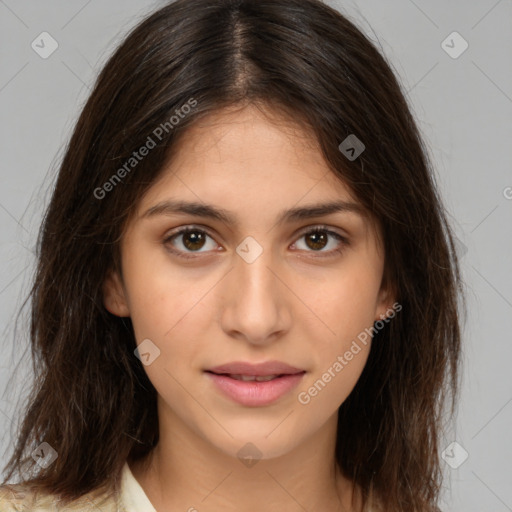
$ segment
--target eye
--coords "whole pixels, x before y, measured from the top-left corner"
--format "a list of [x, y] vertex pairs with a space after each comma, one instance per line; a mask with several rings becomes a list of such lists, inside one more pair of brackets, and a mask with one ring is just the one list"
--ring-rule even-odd
[[[316, 226], [316, 227], [305, 232], [300, 236], [299, 241], [304, 239], [305, 243], [303, 245], [305, 249], [298, 247], [299, 243], [298, 241], [293, 245], [300, 249], [310, 252], [318, 252], [325, 253], [329, 256], [335, 253], [341, 253], [350, 242], [343, 236], [338, 233], [331, 230], [324, 226]], [[330, 245], [332, 247], [328, 250], [322, 250]]]
[[[184, 258], [192, 258], [195, 256], [190, 256], [185, 253], [190, 252], [207, 252], [215, 249], [216, 245], [215, 242], [208, 247], [207, 240], [208, 238], [213, 241], [213, 238], [205, 231], [196, 227], [191, 226], [183, 228], [171, 234], [165, 238], [164, 243], [169, 249], [172, 252]], [[172, 243], [177, 239], [178, 243]], [[204, 251], [199, 250], [207, 247]]]
[[[201, 253], [218, 250], [218, 247], [213, 238], [206, 230], [193, 226], [187, 226], [169, 234], [165, 238], [163, 242], [169, 251], [182, 258], [191, 259], [195, 258], [194, 253]], [[322, 253], [322, 257], [327, 257], [343, 251], [345, 247], [349, 245], [349, 241], [343, 236], [338, 233], [331, 230], [324, 226], [317, 226], [301, 234], [299, 240], [292, 245], [298, 248], [310, 252]], [[301, 239], [305, 240], [304, 248], [298, 246]], [[328, 250], [323, 250], [330, 245], [333, 246]], [[208, 245], [208, 238], [210, 242]]]

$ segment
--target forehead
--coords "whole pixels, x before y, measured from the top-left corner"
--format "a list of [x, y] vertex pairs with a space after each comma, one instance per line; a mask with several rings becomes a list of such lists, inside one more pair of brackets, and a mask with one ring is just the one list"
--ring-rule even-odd
[[207, 159], [209, 164], [214, 166], [218, 164], [224, 166], [234, 160], [247, 162], [246, 171], [256, 168], [262, 173], [264, 165], [270, 166], [270, 170], [287, 165], [294, 165], [298, 170], [314, 163], [316, 167], [325, 165], [315, 137], [310, 128], [278, 113], [267, 110], [263, 111], [253, 105], [240, 109], [227, 109], [213, 113], [195, 123], [180, 139], [175, 155], [174, 166], [179, 166], [183, 162], [200, 164], [202, 160]]
[[333, 200], [341, 196], [345, 199], [354, 199], [348, 188], [332, 171], [325, 161], [317, 141], [311, 129], [277, 111], [261, 110], [252, 105], [241, 109], [226, 109], [211, 114], [199, 120], [181, 134], [159, 178], [147, 195], [144, 205], [171, 190], [181, 193], [187, 188], [193, 187], [199, 202], [206, 193], [209, 201], [226, 199], [226, 194], [241, 194], [254, 200], [272, 196], [276, 199], [284, 195], [297, 201], [306, 196], [315, 196]]

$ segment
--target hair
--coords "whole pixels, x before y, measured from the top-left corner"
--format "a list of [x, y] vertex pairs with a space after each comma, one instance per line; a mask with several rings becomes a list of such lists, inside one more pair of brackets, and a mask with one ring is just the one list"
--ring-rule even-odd
[[[116, 488], [124, 462], [144, 458], [159, 441], [156, 393], [134, 351], [136, 344], [130, 319], [109, 314], [103, 303], [103, 282], [111, 270], [120, 271], [120, 243], [125, 227], [141, 198], [161, 173], [187, 129], [198, 120], [226, 108], [254, 105], [263, 112], [288, 118], [313, 133], [329, 168], [353, 193], [380, 226], [385, 251], [384, 280], [393, 290], [403, 310], [374, 335], [368, 361], [353, 391], [339, 408], [336, 459], [343, 473], [361, 487], [366, 505], [373, 495], [386, 511], [436, 511], [442, 479], [438, 450], [446, 412], [453, 417], [459, 383], [461, 282], [453, 235], [437, 187], [428, 154], [395, 74], [378, 49], [351, 21], [319, 0], [177, 0], [154, 12], [132, 30], [104, 66], [69, 140], [37, 242], [37, 267], [31, 291], [30, 338], [35, 377], [13, 452], [5, 470], [6, 480], [29, 471], [32, 485], [70, 501], [98, 488]], [[58, 458], [47, 468], [37, 468], [29, 454], [43, 441], [58, 451]], [[348, 159], [338, 147], [351, 133], [363, 142], [366, 150], [355, 160]], [[128, 171], [125, 165], [149, 137], [156, 145]]]

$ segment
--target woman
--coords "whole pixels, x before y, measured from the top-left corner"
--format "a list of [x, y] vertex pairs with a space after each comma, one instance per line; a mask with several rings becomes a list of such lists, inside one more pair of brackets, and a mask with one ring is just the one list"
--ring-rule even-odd
[[36, 277], [32, 291], [31, 340], [39, 371], [4, 483], [18, 471], [20, 483], [2, 488], [1, 510], [64, 508], [138, 511], [167, 510], [260, 510], [429, 511], [436, 510], [441, 477], [438, 453], [442, 414], [451, 397], [452, 412], [457, 391], [460, 338], [458, 304], [460, 277], [452, 237], [419, 134], [395, 76], [371, 42], [340, 13], [316, 0], [176, 0], [153, 14], [130, 33], [101, 72], [70, 141], [41, 230]]

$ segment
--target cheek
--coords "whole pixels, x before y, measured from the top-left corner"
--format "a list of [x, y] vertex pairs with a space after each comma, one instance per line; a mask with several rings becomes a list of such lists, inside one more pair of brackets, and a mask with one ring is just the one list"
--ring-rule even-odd
[[[193, 292], [184, 289], [173, 279], [172, 290], [165, 286], [166, 282], [162, 280], [144, 281], [144, 290], [138, 294], [133, 290], [137, 298], [132, 305], [132, 320], [134, 332], [138, 343], [146, 343], [147, 338], [151, 341], [153, 349], [157, 355], [144, 369], [164, 404], [183, 415], [190, 409], [195, 412], [194, 401], [186, 390], [190, 388], [190, 378], [195, 372], [194, 362], [198, 360], [207, 327], [207, 319], [200, 313], [205, 311], [200, 302], [205, 292], [199, 283]], [[200, 395], [194, 398], [200, 400]]]
[[156, 343], [168, 344], [169, 338], [187, 322], [191, 316], [197, 315], [197, 311], [208, 292], [215, 284], [213, 276], [209, 278], [198, 274], [191, 270], [184, 271], [172, 266], [163, 252], [152, 259], [138, 257], [137, 253], [126, 265], [126, 281], [129, 285], [127, 292], [131, 317], [137, 340], [153, 337]]
[[302, 295], [308, 297], [308, 303], [316, 316], [311, 316], [310, 325], [316, 322], [317, 332], [322, 341], [323, 350], [330, 352], [342, 350], [348, 342], [366, 328], [372, 326], [374, 321], [380, 281], [377, 276], [366, 273], [359, 272], [355, 271], [347, 271], [328, 282], [322, 283], [322, 286], [311, 287], [302, 291]]
[[138, 262], [134, 259], [126, 268], [127, 282], [129, 282], [130, 311], [135, 337], [138, 344], [149, 338], [159, 356], [149, 365], [145, 366], [146, 373], [157, 389], [165, 394], [171, 392], [172, 396], [179, 394], [179, 386], [173, 377], [179, 382], [184, 382], [191, 372], [194, 361], [197, 361], [211, 328], [211, 319], [204, 307], [217, 280], [214, 276], [206, 277], [192, 276], [188, 273], [171, 268], [160, 261], [154, 261], [152, 265], [146, 262]]
[[315, 363], [312, 367], [312, 373], [301, 388], [298, 398], [299, 403], [310, 406], [320, 414], [322, 410], [335, 410], [348, 396], [357, 382], [365, 366], [371, 346], [371, 329], [375, 316], [375, 307], [380, 286], [380, 277], [379, 273], [366, 271], [363, 265], [354, 265], [337, 278], [323, 284], [321, 289], [316, 287], [310, 293], [312, 308], [318, 316], [310, 318], [307, 328], [311, 345], [311, 350]]
[[[307, 412], [312, 415], [312, 409], [320, 416], [326, 411], [334, 411], [342, 404], [352, 391], [360, 377], [367, 361], [371, 346], [371, 331], [365, 324], [352, 321], [349, 326], [338, 323], [338, 335], [334, 343], [324, 343], [322, 352], [317, 352], [318, 356], [313, 370], [299, 391], [297, 399], [300, 404], [312, 408]], [[364, 331], [365, 327], [369, 332]]]

